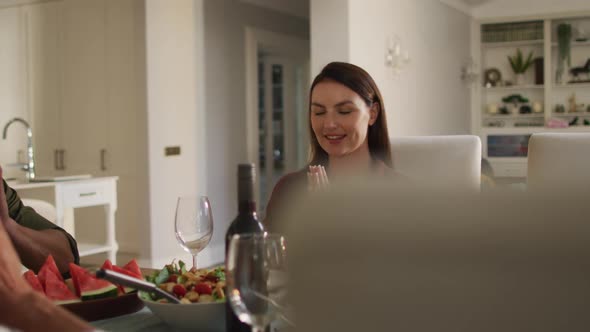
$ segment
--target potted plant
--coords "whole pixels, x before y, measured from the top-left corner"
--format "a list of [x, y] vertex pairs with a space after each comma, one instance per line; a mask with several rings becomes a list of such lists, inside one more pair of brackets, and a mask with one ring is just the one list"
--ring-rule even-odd
[[558, 24], [557, 30], [558, 52], [557, 66], [556, 75], [556, 82], [560, 84], [563, 82], [564, 64], [567, 61], [568, 66], [571, 66], [571, 48], [572, 30], [571, 25], [566, 23]]
[[533, 64], [533, 51], [530, 52], [525, 61], [525, 59], [521, 50], [517, 48], [517, 54], [514, 56], [508, 56], [508, 59], [513, 70], [516, 75], [515, 79], [516, 85], [522, 85], [524, 82], [524, 74], [529, 67]]
[[529, 102], [529, 100], [521, 95], [519, 94], [513, 94], [502, 98], [502, 101], [506, 104], [512, 104], [512, 106], [510, 110], [512, 114], [517, 115], [520, 111], [519, 104], [524, 104]]

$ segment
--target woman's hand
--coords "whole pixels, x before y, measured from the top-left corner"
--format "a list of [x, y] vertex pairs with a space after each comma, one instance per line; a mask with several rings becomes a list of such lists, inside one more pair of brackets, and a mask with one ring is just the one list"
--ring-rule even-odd
[[310, 192], [327, 190], [329, 186], [328, 178], [324, 166], [318, 165], [320, 166], [309, 166], [308, 174], [308, 189]]

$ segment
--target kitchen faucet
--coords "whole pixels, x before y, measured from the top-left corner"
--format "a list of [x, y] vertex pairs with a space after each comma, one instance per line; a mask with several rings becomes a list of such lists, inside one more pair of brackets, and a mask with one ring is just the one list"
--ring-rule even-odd
[[34, 155], [32, 135], [32, 131], [31, 127], [28, 122], [21, 118], [13, 118], [4, 126], [2, 138], [6, 140], [7, 135], [7, 131], [10, 125], [16, 122], [20, 122], [26, 127], [27, 131], [27, 155], [28, 159], [26, 164], [19, 164], [26, 173], [27, 180], [31, 181], [35, 179], [35, 168]]

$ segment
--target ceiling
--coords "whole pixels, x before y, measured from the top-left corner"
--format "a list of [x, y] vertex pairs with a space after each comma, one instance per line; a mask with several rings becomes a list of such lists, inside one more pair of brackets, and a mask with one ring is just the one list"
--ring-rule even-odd
[[0, 8], [6, 7], [10, 7], [24, 5], [34, 3], [52, 1], [50, 0], [0, 0]]
[[[276, 11], [289, 15], [309, 20], [310, 0], [238, 0], [238, 1], [252, 5], [257, 6]], [[0, 7], [10, 7], [38, 2], [53, 1], [51, 0], [0, 0]], [[476, 7], [480, 5], [495, 1], [493, 0], [448, 0], [448, 2], [453, 2], [460, 3], [468, 7]]]
[[489, 2], [494, 1], [492, 0], [464, 0], [462, 1], [468, 5], [472, 6], [476, 6]]
[[289, 15], [305, 19], [309, 19], [310, 4], [310, 0], [238, 0], [241, 2], [256, 6], [262, 7], [268, 9], [280, 12]]

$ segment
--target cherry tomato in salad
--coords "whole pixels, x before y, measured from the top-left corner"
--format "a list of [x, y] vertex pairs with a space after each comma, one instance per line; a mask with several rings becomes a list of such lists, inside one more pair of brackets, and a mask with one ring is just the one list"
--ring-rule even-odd
[[202, 294], [206, 294], [211, 295], [212, 293], [212, 289], [210, 285], [205, 283], [200, 283], [196, 285], [194, 289], [197, 293]]
[[186, 288], [183, 285], [179, 284], [175, 284], [173, 288], [173, 293], [179, 297], [180, 298], [184, 297], [187, 292]]

